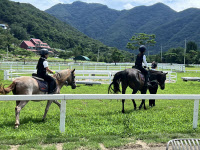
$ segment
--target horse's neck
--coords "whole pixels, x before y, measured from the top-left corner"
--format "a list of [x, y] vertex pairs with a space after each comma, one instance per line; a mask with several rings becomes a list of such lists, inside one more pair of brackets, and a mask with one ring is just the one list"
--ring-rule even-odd
[[152, 81], [153, 80], [157, 80], [158, 78], [159, 71], [154, 70], [150, 70], [150, 80]]

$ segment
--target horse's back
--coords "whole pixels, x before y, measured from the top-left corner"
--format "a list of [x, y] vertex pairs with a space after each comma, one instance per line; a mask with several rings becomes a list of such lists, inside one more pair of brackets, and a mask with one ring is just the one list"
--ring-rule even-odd
[[[23, 76], [16, 78], [13, 82], [17, 83], [16, 84], [15, 94], [28, 94], [26, 95], [32, 94], [36, 94], [38, 91], [38, 85], [37, 81], [33, 78], [28, 76]], [[42, 93], [37, 93], [40, 94]]]

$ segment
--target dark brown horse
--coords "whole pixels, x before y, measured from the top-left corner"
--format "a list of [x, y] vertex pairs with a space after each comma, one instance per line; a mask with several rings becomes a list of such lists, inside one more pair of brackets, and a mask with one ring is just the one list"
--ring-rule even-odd
[[[121, 82], [122, 90], [122, 94], [125, 94], [126, 90], [128, 86], [133, 90], [132, 94], [136, 94], [139, 91], [141, 91], [141, 94], [146, 94], [147, 90], [147, 88], [148, 87], [144, 86], [144, 81], [141, 76], [141, 72], [139, 70], [130, 68], [122, 71], [117, 72], [114, 76], [113, 81], [110, 85], [108, 89], [108, 93], [115, 93], [121, 92], [120, 89], [120, 84]], [[150, 80], [151, 82], [155, 82], [159, 84], [161, 89], [163, 90], [165, 87], [166, 73], [164, 73], [161, 71], [150, 70]], [[144, 109], [146, 109], [145, 102], [145, 100], [143, 99], [139, 107], [140, 110], [142, 107], [142, 105], [144, 105]], [[122, 99], [122, 113], [124, 113], [124, 105], [125, 99]], [[136, 104], [134, 99], [132, 99], [133, 105], [134, 105], [134, 109], [136, 109]], [[154, 86], [150, 87], [153, 88], [153, 87]]]
[[[45, 94], [45, 92], [40, 91], [39, 86], [37, 82], [34, 78], [26, 76], [22, 76], [15, 79], [11, 84], [11, 85], [6, 88], [4, 88], [4, 85], [1, 85], [0, 88], [0, 94], [7, 94], [12, 91], [14, 95], [30, 95], [41, 94]], [[76, 88], [75, 75], [75, 70], [76, 69], [72, 70], [66, 69], [68, 70], [63, 70], [53, 75], [53, 78], [55, 78], [57, 86], [57, 90], [53, 93], [56, 94], [60, 94], [60, 92], [61, 88], [65, 85], [66, 86], [70, 85], [72, 89], [74, 89]], [[28, 100], [26, 101], [16, 101], [15, 113], [16, 117], [15, 128], [19, 128], [18, 127], [20, 123], [19, 117], [21, 109], [30, 101]], [[60, 103], [56, 100], [48, 100], [43, 118], [43, 120], [45, 119], [50, 106], [53, 103], [57, 104], [60, 109]]]

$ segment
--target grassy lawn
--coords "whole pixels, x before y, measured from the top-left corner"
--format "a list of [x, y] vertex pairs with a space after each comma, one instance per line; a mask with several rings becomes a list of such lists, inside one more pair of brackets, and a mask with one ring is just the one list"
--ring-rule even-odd
[[[9, 149], [9, 144], [18, 144], [21, 146], [17, 149], [44, 149], [39, 145], [43, 144], [56, 143], [64, 143], [63, 149], [77, 149], [81, 147], [84, 147], [88, 149], [100, 149], [99, 143], [103, 143], [106, 148], [118, 147], [127, 143], [137, 140], [142, 140], [148, 143], [165, 143], [171, 139], [176, 138], [199, 138], [200, 132], [200, 116], [199, 114], [198, 128], [194, 130], [193, 127], [193, 108], [194, 102], [190, 100], [156, 100], [156, 106], [152, 108], [147, 107], [147, 111], [143, 109], [134, 111], [131, 100], [126, 100], [125, 105], [125, 114], [120, 113], [122, 105], [120, 100], [102, 100], [72, 100], [67, 101], [66, 122], [65, 128], [66, 132], [62, 135], [59, 131], [60, 112], [58, 107], [54, 104], [51, 105], [46, 120], [42, 123], [42, 118], [46, 104], [46, 102], [30, 102], [25, 106], [21, 112], [20, 117], [21, 124], [18, 129], [14, 129], [15, 117], [15, 102], [10, 102], [0, 101], [0, 149]], [[194, 81], [190, 81], [186, 82], [182, 81], [181, 77], [199, 77], [200, 73], [177, 73], [178, 77], [178, 81], [175, 83], [167, 83], [165, 90], [158, 90], [158, 94], [200, 94], [200, 82]], [[61, 93], [74, 94], [106, 94], [107, 92], [108, 85], [100, 85], [86, 86], [82, 85], [73, 90], [69, 87], [63, 87]], [[2, 80], [1, 83], [10, 84], [11, 82]], [[55, 145], [52, 145], [46, 149], [55, 149]], [[137, 106], [138, 107], [142, 100], [136, 100]], [[128, 88], [127, 93], [131, 94], [132, 91]], [[3, 79], [2, 71], [0, 78]], [[146, 104], [148, 107], [148, 102], [146, 99]]]

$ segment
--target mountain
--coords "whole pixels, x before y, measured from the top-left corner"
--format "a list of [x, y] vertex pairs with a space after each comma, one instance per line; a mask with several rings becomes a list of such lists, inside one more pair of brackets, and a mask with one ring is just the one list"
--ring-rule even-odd
[[78, 1], [71, 4], [58, 4], [45, 11], [48, 13], [63, 21], [68, 23], [88, 36], [101, 41], [102, 42], [107, 45], [121, 49], [126, 50], [126, 45], [130, 38], [136, 33], [140, 33], [155, 34], [157, 43], [154, 48], [150, 48], [151, 54], [159, 53], [161, 44], [163, 46], [163, 50], [166, 51], [172, 47], [177, 47], [181, 46], [184, 47], [184, 41], [185, 39], [196, 42], [200, 46], [199, 40], [200, 38], [200, 30], [199, 26], [200, 22], [199, 18], [200, 16], [200, 9], [192, 8], [179, 12], [175, 11], [166, 5], [161, 3], [157, 3], [151, 6], [141, 6], [135, 7], [129, 10], [125, 10], [119, 11], [111, 9], [104, 5], [100, 4], [90, 4]]
[[30, 38], [38, 38], [47, 43], [53, 48], [69, 49], [75, 47], [80, 46], [85, 49], [92, 51], [98, 52], [98, 47], [103, 47], [105, 51], [108, 50], [107, 46], [100, 42], [91, 38], [90, 38], [73, 27], [63, 22], [43, 11], [41, 11], [33, 6], [29, 4], [14, 2], [12, 2], [8, 0], [1, 0], [0, 3], [0, 23], [4, 23], [9, 25], [9, 30], [15, 38], [19, 39], [20, 41], [25, 40], [30, 40]]

